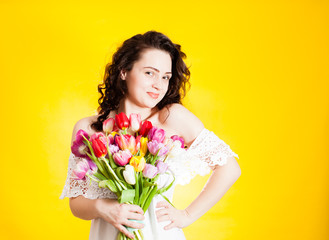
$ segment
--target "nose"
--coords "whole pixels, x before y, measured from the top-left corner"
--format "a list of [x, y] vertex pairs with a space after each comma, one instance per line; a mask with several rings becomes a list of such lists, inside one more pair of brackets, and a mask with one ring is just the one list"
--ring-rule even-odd
[[154, 79], [152, 86], [154, 88], [158, 90], [161, 90], [162, 86], [162, 82], [159, 76], [156, 76]]

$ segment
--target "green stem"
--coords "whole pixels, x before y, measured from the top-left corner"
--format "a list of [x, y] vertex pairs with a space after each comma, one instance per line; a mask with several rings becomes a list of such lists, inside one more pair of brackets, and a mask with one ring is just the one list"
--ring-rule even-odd
[[92, 176], [94, 175], [89, 175], [87, 171], [86, 176], [87, 176], [92, 180], [98, 183], [101, 182]]
[[115, 173], [111, 167], [107, 162], [104, 157], [101, 157], [101, 158], [105, 163], [107, 167], [117, 182], [121, 185], [124, 190], [128, 189], [126, 187], [126, 186], [123, 185]]

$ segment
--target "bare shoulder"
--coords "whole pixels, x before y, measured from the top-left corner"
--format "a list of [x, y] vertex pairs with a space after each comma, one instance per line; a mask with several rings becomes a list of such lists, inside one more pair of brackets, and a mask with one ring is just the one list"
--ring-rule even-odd
[[175, 130], [175, 132], [179, 133], [179, 136], [183, 137], [186, 142], [187, 145], [189, 146], [193, 141], [200, 133], [204, 128], [204, 126], [200, 119], [198, 118], [190, 111], [187, 108], [180, 104], [174, 103], [176, 104], [171, 104], [167, 109], [167, 113], [163, 114], [166, 115], [165, 125], [169, 128]]
[[91, 135], [95, 132], [91, 129], [91, 126], [90, 126], [93, 122], [97, 120], [98, 115], [94, 115], [92, 116], [86, 117], [79, 120], [78, 120], [74, 126], [72, 135], [71, 144], [72, 144], [75, 139], [76, 133], [81, 129], [88, 133], [90, 135]]

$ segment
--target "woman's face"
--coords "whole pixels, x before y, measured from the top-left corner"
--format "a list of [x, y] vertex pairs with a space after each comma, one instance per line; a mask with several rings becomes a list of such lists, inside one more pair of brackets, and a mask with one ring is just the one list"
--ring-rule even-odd
[[172, 67], [172, 61], [170, 55], [166, 52], [161, 50], [155, 49], [147, 49], [142, 52], [139, 60], [135, 62], [131, 71], [127, 72], [123, 72], [122, 77], [123, 80], [126, 80], [128, 90], [127, 99], [140, 107], [145, 107], [152, 108], [156, 106], [162, 99], [165, 95], [168, 89], [169, 84], [169, 80], [172, 75], [171, 71]]

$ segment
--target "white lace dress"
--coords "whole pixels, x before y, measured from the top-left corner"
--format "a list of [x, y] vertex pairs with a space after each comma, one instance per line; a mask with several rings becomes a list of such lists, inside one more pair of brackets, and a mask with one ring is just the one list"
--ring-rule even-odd
[[[166, 160], [170, 169], [175, 175], [175, 183], [164, 195], [172, 202], [174, 189], [176, 184], [184, 185], [189, 183], [197, 174], [203, 176], [211, 172], [211, 168], [208, 166], [223, 165], [227, 162], [227, 158], [233, 156], [238, 158], [237, 154], [233, 152], [225, 142], [217, 137], [214, 133], [204, 128], [186, 152], [178, 156]], [[79, 180], [72, 180], [72, 172], [80, 158], [71, 153], [69, 160], [68, 172], [66, 182], [60, 199], [74, 197], [82, 195], [86, 198], [92, 199], [101, 198], [118, 198], [115, 194], [108, 189], [104, 188], [99, 188], [97, 184], [93, 180], [89, 186], [89, 178], [87, 181]], [[169, 239], [182, 240], [186, 239], [182, 230], [178, 228], [173, 228], [169, 230], [164, 230], [163, 227], [171, 223], [169, 221], [158, 222], [155, 214], [157, 201], [164, 201], [164, 198], [160, 195], [154, 197], [148, 209], [145, 213], [145, 216], [143, 232], [145, 240], [167, 240]], [[115, 240], [119, 231], [110, 224], [100, 218], [91, 220], [91, 224], [89, 240]], [[161, 181], [170, 181], [170, 179], [164, 179]]]

